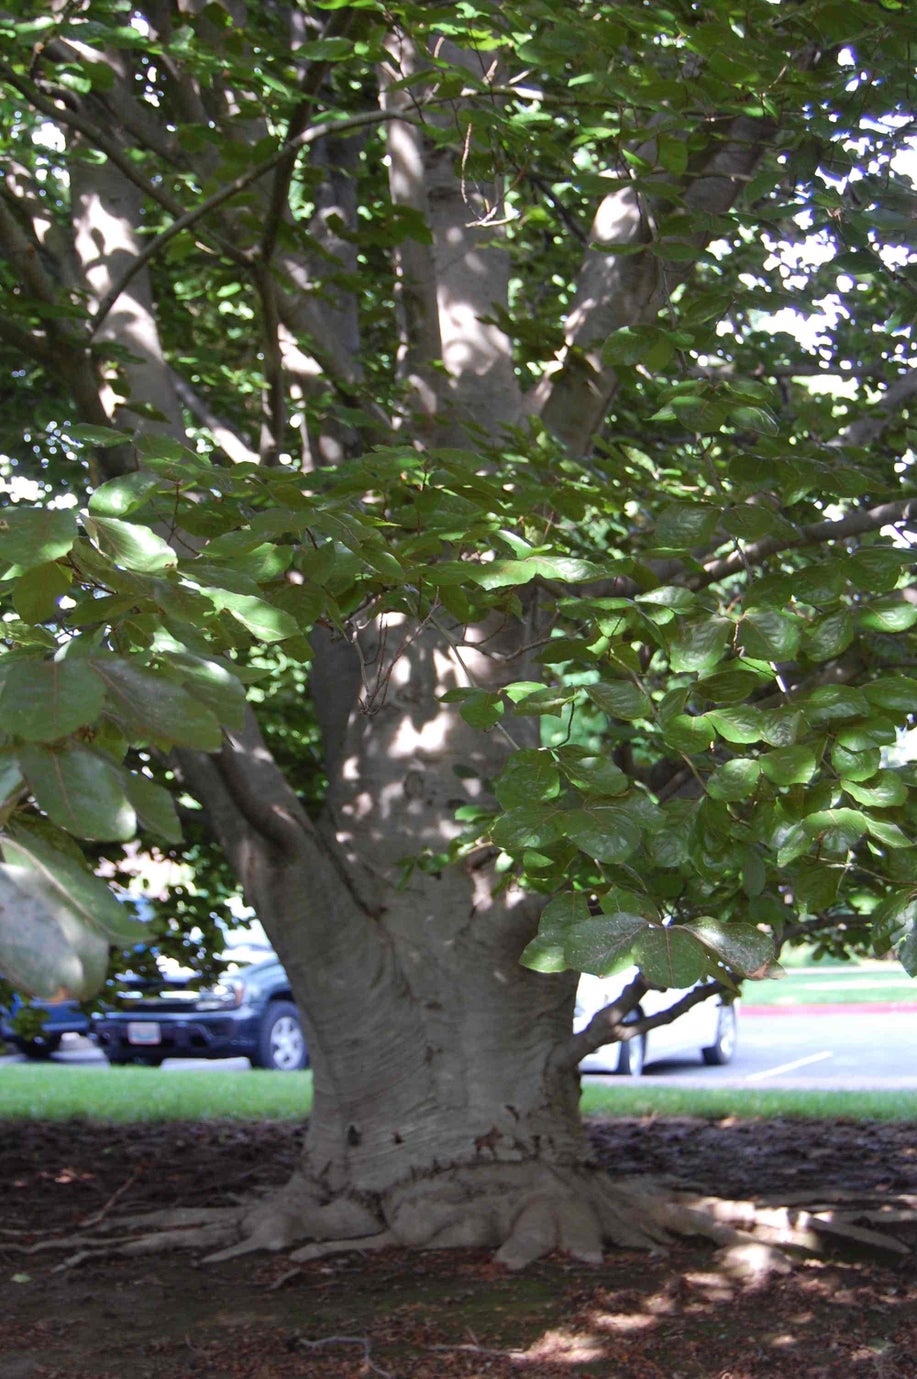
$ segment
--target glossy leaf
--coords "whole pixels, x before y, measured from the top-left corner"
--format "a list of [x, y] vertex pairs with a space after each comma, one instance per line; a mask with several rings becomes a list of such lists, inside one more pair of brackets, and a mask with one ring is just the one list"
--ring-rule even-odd
[[67, 555], [77, 539], [77, 525], [73, 511], [30, 507], [7, 507], [0, 512], [0, 574], [4, 565], [11, 567], [17, 573], [53, 562]]
[[67, 745], [53, 749], [32, 745], [20, 749], [18, 756], [22, 771], [38, 804], [56, 824], [76, 837], [99, 841], [125, 841], [132, 837], [136, 828], [136, 815], [127, 797], [124, 775], [107, 757], [77, 745]]
[[105, 694], [103, 683], [85, 661], [73, 657], [52, 661], [23, 660], [12, 663], [8, 668], [0, 701], [0, 718], [7, 731], [27, 740], [49, 742], [66, 736], [81, 727], [94, 723], [102, 710]]
[[42, 874], [33, 868], [0, 863], [0, 966], [6, 976], [19, 990], [43, 999], [89, 999], [100, 989], [105, 979], [108, 959], [108, 945], [105, 939], [64, 902], [55, 887], [47, 885]]
[[541, 751], [521, 751], [512, 758], [496, 783], [495, 790], [498, 801], [507, 809], [541, 800], [546, 800], [557, 794], [560, 784], [560, 778], [556, 765], [548, 753]]
[[87, 531], [101, 552], [120, 567], [142, 573], [153, 573], [165, 570], [176, 565], [177, 561], [176, 553], [168, 543], [147, 527], [109, 517], [94, 516], [84, 519]]
[[124, 947], [149, 938], [149, 927], [135, 919], [127, 906], [120, 904], [109, 887], [72, 856], [53, 847], [34, 832], [18, 829], [14, 836], [5, 836], [1, 842], [4, 859], [13, 866], [25, 868], [36, 874], [35, 886], [74, 913], [86, 929], [96, 931], [109, 943]]
[[92, 661], [93, 667], [105, 686], [107, 693], [107, 710], [129, 738], [165, 745], [184, 746], [209, 751], [217, 751], [222, 743], [222, 731], [216, 715], [195, 696], [163, 675], [158, 675], [123, 659], [107, 657]]
[[633, 720], [652, 716], [652, 709], [650, 701], [644, 690], [640, 686], [622, 680], [621, 682], [604, 682], [587, 686], [586, 692], [592, 702], [611, 717], [626, 720]]
[[609, 975], [631, 963], [636, 941], [640, 935], [647, 933], [648, 925], [643, 916], [621, 913], [585, 920], [569, 931], [564, 942], [564, 953], [568, 967], [601, 976]]
[[680, 988], [692, 986], [703, 976], [708, 962], [705, 946], [696, 936], [683, 928], [657, 925], [644, 929], [637, 937], [633, 946], [634, 959], [648, 982], [663, 988]]

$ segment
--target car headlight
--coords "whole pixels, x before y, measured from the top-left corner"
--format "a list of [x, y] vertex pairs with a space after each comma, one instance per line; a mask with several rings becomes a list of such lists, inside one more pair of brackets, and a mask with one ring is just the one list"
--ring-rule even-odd
[[244, 999], [245, 985], [241, 980], [229, 980], [216, 983], [212, 988], [201, 990], [195, 1003], [197, 1009], [202, 1011], [241, 1007]]

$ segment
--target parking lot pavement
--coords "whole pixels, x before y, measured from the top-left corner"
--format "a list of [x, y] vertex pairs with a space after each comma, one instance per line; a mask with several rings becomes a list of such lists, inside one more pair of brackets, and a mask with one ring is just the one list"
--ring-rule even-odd
[[[647, 1061], [646, 1085], [762, 1090], [782, 1088], [833, 1090], [917, 1091], [917, 1007], [871, 1006], [840, 1007], [750, 1007], [741, 1011], [738, 1046], [734, 1062], [721, 1067], [703, 1065], [699, 1056], [661, 1062]], [[77, 1069], [109, 1067], [104, 1057], [92, 1040], [69, 1034], [51, 1061]], [[183, 1069], [211, 1072], [244, 1070], [250, 1066], [246, 1057], [222, 1060], [166, 1059], [162, 1070]], [[0, 1066], [27, 1062], [21, 1054], [0, 1057]], [[588, 1077], [614, 1085], [620, 1079], [592, 1073]]]

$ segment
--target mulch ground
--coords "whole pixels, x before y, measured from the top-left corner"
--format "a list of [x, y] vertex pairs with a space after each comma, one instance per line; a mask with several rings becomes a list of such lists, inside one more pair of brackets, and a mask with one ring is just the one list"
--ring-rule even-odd
[[[0, 1122], [0, 1379], [387, 1379], [787, 1379], [914, 1379], [917, 1374], [917, 1272], [913, 1258], [845, 1248], [830, 1258], [800, 1260], [790, 1273], [757, 1285], [740, 1283], [720, 1269], [709, 1246], [688, 1243], [656, 1256], [616, 1250], [593, 1269], [551, 1257], [519, 1276], [508, 1276], [480, 1250], [412, 1254], [400, 1250], [318, 1261], [293, 1272], [284, 1256], [257, 1256], [206, 1266], [185, 1252], [126, 1260], [94, 1259], [63, 1269], [61, 1250], [26, 1253], [21, 1246], [76, 1231], [95, 1217], [175, 1205], [220, 1204], [283, 1181], [297, 1160], [299, 1132], [288, 1124], [216, 1123], [102, 1127], [82, 1122], [45, 1124]], [[595, 1153], [613, 1173], [647, 1173], [714, 1194], [791, 1202], [809, 1194], [870, 1194], [917, 1206], [917, 1137], [912, 1126], [825, 1121], [709, 1122], [661, 1118], [594, 1123]]]

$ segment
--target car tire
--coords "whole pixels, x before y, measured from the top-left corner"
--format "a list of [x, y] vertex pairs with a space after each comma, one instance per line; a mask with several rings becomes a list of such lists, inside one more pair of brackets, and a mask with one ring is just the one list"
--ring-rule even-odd
[[645, 1034], [620, 1044], [616, 1071], [620, 1075], [628, 1075], [632, 1077], [639, 1077], [643, 1075], [647, 1043]]
[[40, 1035], [33, 1038], [23, 1039], [16, 1041], [21, 1052], [28, 1058], [34, 1060], [43, 1060], [48, 1058], [60, 1047], [62, 1035], [52, 1035], [44, 1036]]
[[252, 1061], [255, 1067], [280, 1071], [296, 1071], [308, 1067], [308, 1055], [298, 1011], [295, 1005], [286, 1001], [272, 1001], [268, 1006], [263, 1017], [259, 1033], [257, 1050]]
[[721, 1066], [730, 1063], [734, 1056], [737, 1040], [737, 1018], [734, 1006], [724, 1005], [719, 1008], [717, 1020], [716, 1035], [714, 1044], [701, 1050], [704, 1063], [711, 1066]]

